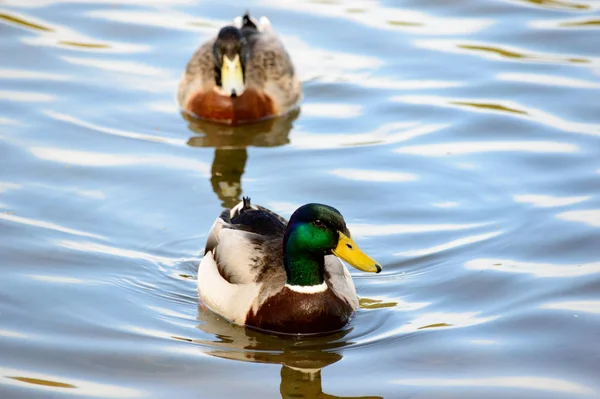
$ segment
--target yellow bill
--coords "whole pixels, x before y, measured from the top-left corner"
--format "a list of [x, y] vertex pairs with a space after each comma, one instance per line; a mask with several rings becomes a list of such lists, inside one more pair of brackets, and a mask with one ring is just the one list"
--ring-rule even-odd
[[236, 54], [232, 61], [228, 56], [224, 56], [221, 71], [221, 85], [224, 95], [231, 96], [240, 96], [244, 91], [244, 83], [242, 67], [240, 60], [239, 54]]
[[352, 266], [362, 271], [379, 273], [383, 268], [373, 259], [361, 251], [353, 239], [340, 232], [339, 233], [339, 239], [337, 247], [332, 251], [334, 255], [340, 258]]

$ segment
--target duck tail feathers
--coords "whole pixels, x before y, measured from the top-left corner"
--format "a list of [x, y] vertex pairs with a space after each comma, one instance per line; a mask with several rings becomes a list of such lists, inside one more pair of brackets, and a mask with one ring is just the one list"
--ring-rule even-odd
[[240, 203], [239, 203], [229, 211], [229, 219], [231, 220], [238, 216], [246, 211], [253, 210], [258, 210], [257, 206], [252, 205], [250, 197], [245, 196]]
[[249, 11], [246, 11], [242, 18], [242, 24], [241, 29], [251, 29], [258, 30], [258, 21], [251, 16]]

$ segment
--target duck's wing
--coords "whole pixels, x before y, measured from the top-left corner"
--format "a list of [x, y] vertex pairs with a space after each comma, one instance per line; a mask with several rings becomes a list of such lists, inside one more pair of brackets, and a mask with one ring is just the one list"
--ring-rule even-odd
[[244, 324], [248, 313], [252, 309], [256, 308], [256, 301], [261, 291], [261, 285], [252, 282], [244, 283], [237, 283], [231, 282], [224, 277], [218, 265], [215, 252], [218, 247], [206, 253], [200, 263], [198, 270], [198, 277], [197, 282], [199, 298], [203, 304], [213, 311], [230, 320], [238, 324]]
[[283, 236], [287, 224], [287, 220], [276, 213], [259, 205], [252, 205], [249, 197], [244, 197], [242, 202], [231, 209], [224, 209], [211, 228], [207, 240], [204, 252], [212, 251], [219, 242], [218, 235], [223, 227], [233, 229], [245, 231], [265, 236], [265, 238], [274, 238], [278, 236]]
[[272, 295], [283, 287], [286, 279], [283, 261], [282, 239], [264, 235], [249, 231], [249, 225], [231, 223], [230, 211], [226, 210], [214, 223], [207, 240], [205, 255], [201, 261], [198, 270], [198, 292], [201, 302], [215, 312], [238, 324], [244, 324], [248, 313], [252, 310], [256, 311], [264, 298]]
[[286, 220], [274, 212], [261, 206], [252, 205], [249, 197], [244, 197], [243, 200], [230, 211], [230, 223], [235, 225], [239, 228], [272, 238], [279, 236], [283, 237], [287, 224]]
[[206, 92], [212, 89], [216, 85], [213, 48], [216, 37], [202, 45], [193, 55], [188, 63], [180, 81], [177, 96], [178, 101], [181, 106], [185, 106], [190, 96], [198, 92]]
[[232, 209], [223, 212], [215, 221], [208, 235], [205, 250], [205, 256], [211, 255], [222, 278], [233, 284], [261, 283], [266, 279], [284, 273], [283, 264], [283, 235], [285, 231], [284, 219], [269, 210], [251, 205], [249, 198], [244, 198], [244, 201]]
[[301, 86], [291, 59], [283, 44], [271, 29], [260, 32], [250, 31], [246, 38], [251, 48], [249, 61], [246, 70], [246, 84], [249, 89], [255, 89], [265, 93], [274, 103], [277, 110], [282, 113], [294, 107], [300, 99], [301, 93]]
[[278, 214], [270, 210], [259, 205], [256, 205], [257, 208], [262, 211], [270, 214], [270, 218], [271, 216], [273, 218], [283, 225], [284, 229], [284, 231], [289, 221]]

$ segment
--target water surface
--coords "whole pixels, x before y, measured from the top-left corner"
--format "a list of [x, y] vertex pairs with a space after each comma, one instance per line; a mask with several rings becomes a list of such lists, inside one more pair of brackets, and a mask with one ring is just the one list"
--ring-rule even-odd
[[[600, 398], [600, 74], [600, 2], [591, 0], [332, 1], [252, 0], [244, 3], [188, 0], [118, 1], [0, 0], [0, 274], [0, 398], [159, 398], [276, 397], [451, 398]], [[346, 330], [322, 338], [284, 339], [236, 327], [197, 306], [196, 271], [208, 230], [223, 206], [234, 204], [242, 194], [287, 216], [306, 202], [323, 202], [342, 210], [359, 245], [386, 267], [380, 275], [352, 271], [362, 306]], [[275, 120], [236, 130], [183, 118], [174, 100], [178, 79], [195, 47], [246, 8], [258, 15], [268, 15], [288, 48], [303, 82], [304, 97], [300, 111]]]

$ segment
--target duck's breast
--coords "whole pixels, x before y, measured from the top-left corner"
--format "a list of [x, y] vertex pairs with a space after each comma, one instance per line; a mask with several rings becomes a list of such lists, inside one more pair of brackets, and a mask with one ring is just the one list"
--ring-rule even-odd
[[353, 313], [353, 308], [347, 301], [340, 298], [329, 288], [324, 291], [316, 293], [297, 292], [286, 285], [279, 293], [269, 298], [259, 306], [255, 313], [252, 309], [248, 314], [245, 324], [267, 330], [285, 333], [319, 333], [339, 330], [348, 323]]
[[214, 90], [197, 93], [191, 96], [185, 107], [187, 111], [195, 115], [200, 118], [232, 125], [236, 125], [258, 121], [278, 114], [273, 100], [263, 92], [248, 87], [240, 96], [235, 97], [225, 96]]

